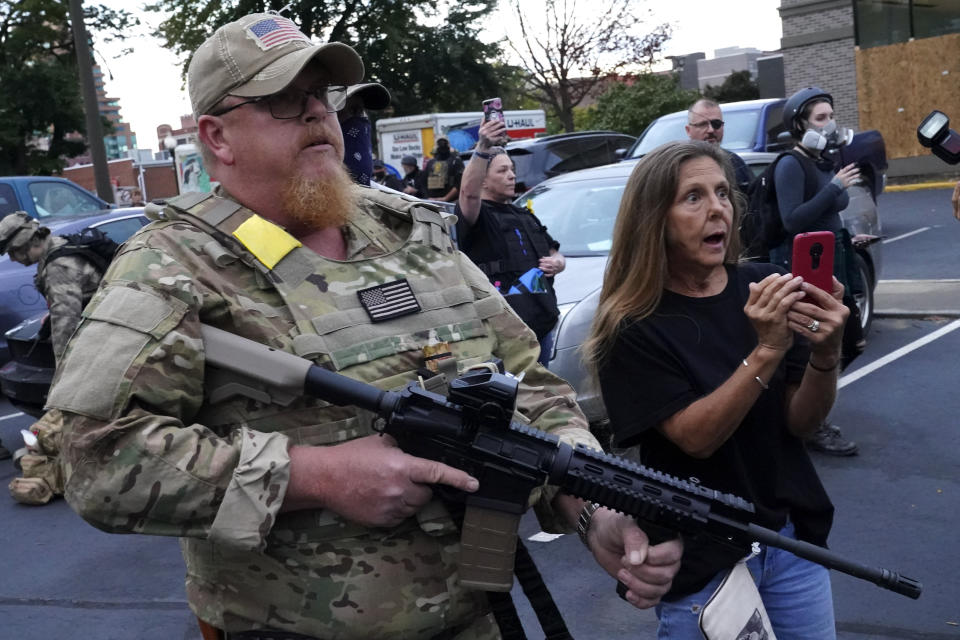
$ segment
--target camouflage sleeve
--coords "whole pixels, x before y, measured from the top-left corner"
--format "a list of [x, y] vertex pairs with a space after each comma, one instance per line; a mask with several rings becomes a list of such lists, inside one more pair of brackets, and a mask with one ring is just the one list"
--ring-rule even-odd
[[[539, 345], [535, 333], [528, 328], [482, 273], [465, 255], [461, 253], [462, 270], [477, 296], [497, 296], [502, 301], [502, 310], [486, 320], [499, 339], [494, 355], [502, 359], [506, 371], [523, 376], [519, 389], [517, 406], [521, 419], [529, 421], [533, 426], [557, 436], [561, 441], [571, 445], [582, 444], [600, 450], [601, 445], [589, 430], [588, 422], [576, 402], [576, 393], [570, 385], [538, 363]], [[557, 491], [556, 487], [545, 487], [534, 504], [539, 521], [545, 531], [572, 532], [574, 528], [552, 507], [552, 500]]]
[[82, 283], [85, 276], [77, 261], [68, 257], [54, 260], [46, 265], [42, 274], [42, 292], [47, 302], [50, 314], [51, 332], [51, 340], [56, 362], [60, 361], [67, 343], [80, 321], [83, 308], [83, 292]]
[[[289, 478], [288, 438], [242, 428], [221, 434], [192, 421], [202, 404], [204, 360], [199, 323], [199, 306], [216, 295], [171, 256], [177, 254], [138, 240], [116, 258], [108, 273], [108, 282], [93, 298], [56, 374], [47, 404], [64, 412], [63, 452], [66, 475], [65, 497], [74, 509], [89, 522], [106, 531], [204, 537], [247, 550], [261, 548], [278, 512]], [[189, 244], [190, 238], [177, 237], [179, 242]]]

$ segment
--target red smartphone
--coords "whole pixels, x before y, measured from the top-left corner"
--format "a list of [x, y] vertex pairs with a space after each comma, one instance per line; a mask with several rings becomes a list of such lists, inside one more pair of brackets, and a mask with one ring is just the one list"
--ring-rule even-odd
[[504, 121], [504, 117], [501, 99], [498, 97], [483, 100], [482, 105], [483, 115], [484, 121], [495, 120]]
[[832, 281], [834, 266], [834, 233], [827, 231], [818, 231], [798, 234], [794, 237], [792, 255], [792, 271], [793, 275], [801, 276], [808, 282], [829, 293], [832, 289]]

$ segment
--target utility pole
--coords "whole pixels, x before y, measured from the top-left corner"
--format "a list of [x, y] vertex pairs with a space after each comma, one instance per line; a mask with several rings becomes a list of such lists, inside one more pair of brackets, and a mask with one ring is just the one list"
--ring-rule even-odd
[[114, 195], [110, 180], [96, 91], [93, 74], [92, 62], [83, 15], [82, 0], [69, 0], [70, 15], [83, 97], [88, 142], [94, 168], [97, 194], [103, 201], [114, 203]]

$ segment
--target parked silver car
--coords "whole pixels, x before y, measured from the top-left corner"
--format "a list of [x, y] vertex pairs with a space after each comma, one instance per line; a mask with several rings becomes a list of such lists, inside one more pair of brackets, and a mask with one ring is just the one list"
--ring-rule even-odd
[[[561, 312], [554, 349], [548, 368], [572, 384], [578, 394], [578, 400], [592, 425], [605, 421], [606, 413], [598, 389], [592, 388], [582, 363], [579, 348], [588, 333], [597, 305], [607, 258], [612, 242], [612, 230], [626, 182], [636, 162], [628, 161], [569, 173], [545, 181], [514, 201], [521, 206], [529, 206], [561, 246], [561, 251], [567, 259], [567, 268], [556, 277], [555, 287]], [[841, 214], [845, 226], [852, 234], [881, 235], [881, 224], [873, 194], [868, 184], [849, 187], [850, 204]], [[868, 287], [867, 293], [858, 300], [865, 330], [869, 329], [873, 311], [873, 294], [881, 269], [881, 243], [858, 247], [857, 264]], [[757, 176], [777, 155], [769, 152], [744, 152], [739, 154]]]

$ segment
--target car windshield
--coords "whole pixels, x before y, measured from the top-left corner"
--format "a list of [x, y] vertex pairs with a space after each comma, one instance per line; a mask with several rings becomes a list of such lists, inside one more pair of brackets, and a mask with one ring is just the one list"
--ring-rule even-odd
[[609, 252], [612, 241], [612, 231], [625, 185], [625, 178], [585, 181], [560, 182], [555, 184], [541, 184], [517, 200], [515, 204], [529, 208], [547, 228], [548, 232], [561, 246], [560, 251], [566, 256], [604, 255]]
[[[632, 151], [630, 157], [635, 158], [641, 157], [662, 144], [673, 141], [687, 140], [687, 135], [685, 129], [687, 122], [687, 112], [682, 112], [662, 117], [653, 123], [644, 133], [640, 141]], [[724, 134], [721, 146], [729, 150], [735, 151], [752, 150], [760, 113], [759, 110], [743, 110], [724, 112]]]
[[80, 188], [58, 182], [45, 182], [40, 181], [29, 184], [28, 189], [34, 202], [38, 217], [42, 220], [49, 218], [62, 218], [83, 217], [100, 211], [104, 208], [100, 202]]

